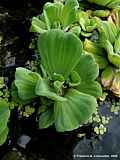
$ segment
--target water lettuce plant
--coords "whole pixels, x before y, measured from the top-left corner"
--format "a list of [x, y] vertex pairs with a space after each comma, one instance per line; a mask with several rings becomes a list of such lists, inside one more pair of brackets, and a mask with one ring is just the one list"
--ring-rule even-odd
[[52, 29], [48, 31], [39, 36], [37, 44], [38, 44], [38, 49], [41, 59], [41, 72], [39, 73], [33, 72], [27, 69], [20, 67], [16, 69], [15, 78], [14, 82], [16, 89], [16, 93], [20, 100], [28, 102], [35, 99], [35, 98], [40, 97], [40, 101], [41, 105], [38, 113], [39, 125], [40, 128], [46, 128], [53, 124], [54, 124], [57, 131], [60, 132], [69, 131], [78, 128], [80, 125], [85, 123], [92, 115], [96, 111], [97, 103], [96, 98], [101, 97], [102, 91], [100, 84], [96, 81], [97, 75], [98, 77], [99, 70], [98, 66], [93, 57], [94, 56], [82, 54], [83, 50], [81, 41], [75, 34], [68, 32], [64, 32], [58, 29]]
[[120, 27], [119, 20], [119, 10], [114, 10], [108, 18], [108, 20], [102, 20], [98, 29], [99, 31], [99, 40], [96, 42], [92, 42], [91, 40], [87, 39], [85, 40], [84, 45], [84, 49], [88, 52], [92, 53], [93, 54], [95, 58], [97, 63], [99, 64], [99, 68], [102, 69], [103, 69], [103, 71], [101, 75], [101, 81], [104, 87], [111, 90], [113, 93], [119, 97], [120, 95], [120, 70], [119, 72], [120, 64], [120, 54], [119, 56], [120, 48], [120, 30], [119, 25]]
[[43, 33], [47, 31], [48, 30], [57, 28], [65, 30], [70, 30], [74, 32], [74, 31], [78, 33], [78, 35], [80, 31], [80, 27], [76, 24], [77, 25], [72, 25], [75, 24], [77, 21], [77, 14], [79, 6], [79, 4], [77, 0], [66, 0], [64, 5], [62, 2], [56, 2], [52, 3], [48, 2], [44, 5], [43, 9], [43, 13], [38, 17], [33, 17], [32, 20], [31, 30], [32, 32]]
[[79, 10], [78, 15], [78, 24], [80, 25], [81, 29], [81, 30], [80, 34], [85, 37], [90, 37], [91, 36], [93, 31], [96, 29], [97, 29], [97, 27], [99, 24], [99, 19], [96, 17], [91, 16], [91, 12], [90, 11], [86, 12]]

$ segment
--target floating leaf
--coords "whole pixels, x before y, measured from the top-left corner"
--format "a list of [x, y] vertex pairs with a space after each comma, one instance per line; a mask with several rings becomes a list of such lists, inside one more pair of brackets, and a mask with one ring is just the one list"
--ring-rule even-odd
[[78, 91], [79, 90], [81, 92], [91, 95], [95, 97], [99, 97], [102, 96], [102, 90], [101, 86], [98, 82], [94, 81], [89, 81], [89, 83], [87, 82], [82, 82], [76, 87]]
[[8, 134], [9, 130], [7, 126], [2, 132], [0, 135], [0, 146], [4, 144], [3, 143], [6, 141]]
[[93, 96], [79, 92], [78, 91], [74, 89], [71, 89], [66, 93], [65, 98], [67, 98], [67, 101], [61, 102], [55, 102], [54, 107], [55, 124], [56, 130], [60, 132], [69, 131], [77, 128], [82, 124], [87, 121], [96, 110], [97, 105], [96, 100]]
[[108, 10], [95, 10], [97, 11], [93, 11], [92, 14], [93, 16], [102, 17], [108, 17], [110, 15], [110, 11]]
[[80, 39], [72, 33], [68, 32], [69, 33], [64, 33], [64, 32], [60, 30], [54, 29], [55, 30], [51, 30], [41, 35], [38, 40], [38, 49], [41, 57], [41, 61], [46, 71], [51, 79], [53, 78], [55, 73], [63, 75], [65, 78], [66, 79], [78, 63], [80, 59], [80, 56], [82, 52], [82, 45]]
[[3, 100], [1, 100], [0, 103], [0, 145], [2, 145], [5, 141], [7, 137], [8, 131], [7, 124], [10, 116], [10, 112], [9, 107], [7, 103], [8, 102], [6, 102]]
[[65, 5], [63, 9], [63, 26], [66, 27], [73, 23], [75, 23], [77, 19], [77, 9], [79, 8], [79, 4], [77, 0], [66, 0], [65, 3]]
[[50, 28], [61, 28], [65, 29], [68, 26], [76, 22], [77, 18], [77, 10], [79, 6], [79, 4], [77, 0], [66, 0], [64, 6], [63, 4], [59, 2], [60, 3], [53, 3], [47, 2], [44, 7], [44, 10], [48, 19], [50, 26]]
[[32, 32], [42, 33], [46, 32], [46, 28], [47, 30], [46, 25], [46, 24], [38, 18], [37, 17], [33, 17], [32, 20], [32, 24], [30, 30]]
[[62, 18], [63, 6], [65, 6], [61, 3], [53, 3], [47, 2], [44, 7], [44, 10], [48, 19], [50, 24], [50, 28], [58, 28], [58, 26], [60, 26], [62, 22]]
[[87, 0], [88, 2], [97, 4], [101, 6], [105, 6], [111, 8], [116, 8], [120, 7], [120, 0], [103, 0], [105, 1], [101, 0]]
[[99, 71], [99, 70], [98, 66], [93, 57], [94, 56], [92, 56], [88, 54], [83, 54], [80, 58], [80, 60], [78, 64], [75, 69], [79, 74], [82, 81], [90, 81], [94, 80], [98, 77]]
[[76, 70], [79, 74], [81, 79], [81, 83], [76, 87], [79, 91], [84, 93], [89, 94], [96, 97], [100, 97], [102, 94], [102, 90], [100, 85], [97, 81], [96, 83], [95, 80], [97, 77], [99, 73], [99, 69], [97, 64], [96, 63], [94, 59], [91, 55], [87, 54], [89, 55], [85, 54], [87, 55], [82, 55], [80, 59], [80, 61], [76, 68]]
[[91, 41], [87, 39], [85, 39], [84, 44], [84, 50], [88, 52], [88, 54], [92, 54], [94, 57], [96, 61], [99, 66], [100, 70], [101, 69], [105, 68], [108, 64], [108, 62], [105, 56], [104, 50], [96, 43]]
[[112, 44], [107, 40], [106, 42], [105, 40], [105, 48], [107, 52], [109, 61], [115, 66], [119, 68], [120, 68], [120, 55], [114, 52]]
[[53, 107], [50, 107], [49, 109], [41, 114], [39, 118], [39, 128], [47, 128], [53, 124], [54, 122], [54, 114]]
[[25, 100], [31, 100], [31, 99], [36, 97], [35, 92], [35, 90], [36, 84], [40, 77], [40, 75], [27, 69], [20, 67], [19, 66], [16, 70], [15, 77], [15, 86], [17, 87], [18, 91], [18, 97], [19, 95], [20, 99]]

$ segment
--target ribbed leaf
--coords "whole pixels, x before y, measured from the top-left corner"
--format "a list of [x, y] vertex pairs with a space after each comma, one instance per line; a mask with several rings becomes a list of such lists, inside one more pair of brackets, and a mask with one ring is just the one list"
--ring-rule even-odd
[[8, 128], [7, 126], [2, 132], [0, 135], [0, 146], [6, 141], [9, 129]]
[[75, 22], [76, 22], [77, 16], [77, 12], [76, 12], [79, 6], [79, 4], [77, 0], [66, 0], [65, 3], [65, 5], [63, 9], [63, 26], [66, 27]]
[[102, 91], [101, 87], [99, 83], [94, 81], [97, 77], [99, 73], [99, 69], [98, 66], [95, 61], [93, 57], [94, 56], [92, 56], [88, 54], [84, 54], [86, 55], [82, 55], [80, 59], [80, 61], [76, 68], [76, 70], [79, 74], [81, 79], [81, 83], [76, 87], [78, 91], [79, 90], [81, 92], [92, 95], [92, 96], [99, 97], [102, 95]]
[[120, 54], [120, 34], [119, 32], [118, 36], [115, 41], [114, 45], [114, 49], [115, 53]]
[[30, 100], [35, 97], [36, 97], [35, 92], [35, 90], [36, 84], [40, 77], [40, 75], [27, 69], [20, 67], [19, 66], [16, 70], [15, 77], [15, 84], [18, 90], [18, 97], [19, 95], [20, 99], [25, 100]]
[[8, 120], [10, 116], [9, 106], [8, 105], [4, 100], [0, 101], [0, 137], [3, 131], [4, 131], [7, 126]]
[[78, 65], [77, 65], [75, 70], [78, 72], [81, 78], [81, 82], [82, 81], [86, 82], [94, 80], [98, 77], [99, 71], [99, 70], [98, 66], [93, 57], [94, 56], [92, 56], [88, 54], [85, 54], [80, 57], [80, 61]]
[[115, 66], [119, 68], [120, 68], [120, 55], [116, 53], [114, 53], [113, 47], [111, 43], [107, 40], [106, 42], [105, 40], [105, 48], [107, 52], [109, 61]]
[[54, 114], [53, 107], [50, 107], [49, 109], [41, 114], [39, 118], [39, 128], [47, 128], [53, 124], [54, 122]]
[[120, 0], [111, 0], [107, 6], [107, 7], [112, 8], [116, 8], [120, 7]]
[[30, 30], [32, 32], [42, 33], [46, 32], [46, 27], [45, 23], [36, 17], [33, 17], [32, 20], [32, 24]]
[[94, 81], [89, 81], [89, 83], [87, 82], [88, 83], [84, 82], [81, 82], [80, 85], [79, 85], [75, 88], [81, 92], [91, 95], [95, 97], [99, 97], [102, 96], [102, 90], [101, 86], [98, 82]]
[[52, 28], [58, 28], [59, 25], [61, 25], [62, 21], [63, 16], [62, 18], [63, 6], [63, 4], [61, 3], [51, 3], [49, 2], [45, 4], [44, 9], [47, 17], [49, 20], [51, 29]]
[[72, 33], [68, 32], [69, 33], [64, 33], [64, 32], [60, 30], [54, 29], [55, 30], [51, 30], [41, 35], [38, 40], [38, 49], [41, 57], [41, 61], [46, 71], [51, 79], [53, 78], [55, 73], [57, 74], [61, 74], [66, 78], [68, 77], [71, 72], [75, 67], [78, 63], [80, 59], [80, 56], [82, 52], [82, 45], [80, 39]]
[[88, 0], [88, 2], [97, 4], [102, 6], [106, 6], [111, 0], [103, 0], [105, 1], [101, 0]]
[[103, 43], [104, 46], [104, 41], [107, 40], [109, 40], [112, 44], [114, 42], [118, 33], [117, 27], [115, 25], [112, 20], [108, 20], [110, 21], [102, 21], [100, 25], [100, 42]]
[[88, 0], [88, 2], [97, 4], [103, 6], [105, 6], [111, 8], [117, 8], [120, 4], [120, 0]]
[[55, 125], [57, 131], [61, 132], [73, 130], [77, 128], [82, 124], [87, 121], [96, 110], [97, 105], [96, 100], [93, 96], [88, 95], [77, 91], [78, 90], [70, 89], [66, 95], [65, 94], [65, 98], [67, 98], [67, 101], [63, 102], [56, 102], [54, 106]]
[[93, 17], [94, 16], [101, 17], [108, 17], [110, 15], [110, 11], [108, 10], [96, 10], [92, 12]]
[[105, 56], [104, 50], [99, 46], [98, 45], [98, 44], [87, 39], [85, 39], [84, 44], [84, 50], [88, 52], [88, 54], [92, 54], [94, 57], [97, 63], [98, 64], [100, 69], [101, 69], [105, 68], [108, 64], [108, 62]]

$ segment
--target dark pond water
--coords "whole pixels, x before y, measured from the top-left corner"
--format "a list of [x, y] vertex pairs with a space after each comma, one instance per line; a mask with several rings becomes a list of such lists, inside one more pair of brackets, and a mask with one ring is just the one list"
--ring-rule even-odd
[[[78, 160], [91, 159], [100, 160], [98, 159], [107, 160], [120, 160], [120, 115], [114, 116], [109, 125], [108, 126], [107, 133], [103, 136], [99, 138], [92, 133], [92, 126], [86, 126], [71, 133], [59, 134], [55, 132], [54, 128], [50, 128], [45, 130], [36, 130], [37, 126], [34, 115], [28, 120], [27, 119], [21, 120], [18, 119], [18, 112], [14, 111], [11, 116], [11, 123], [9, 124], [11, 131], [9, 134], [9, 139], [6, 144], [0, 147], [0, 159], [3, 160], [65, 160], [69, 160], [76, 159]], [[34, 53], [29, 49], [29, 45], [31, 41], [32, 35], [29, 31], [30, 24], [32, 16], [39, 14], [42, 10], [43, 4], [47, 1], [41, 0], [23, 0], [14, 2], [13, 0], [0, 0], [0, 36], [2, 40], [0, 46], [0, 74], [8, 76], [11, 81], [14, 75], [15, 67], [20, 66], [24, 66], [26, 61], [29, 60], [34, 59]], [[111, 106], [111, 102], [109, 98], [109, 100], [101, 105], [101, 114], [106, 115], [110, 115], [109, 111]], [[77, 138], [77, 133], [84, 133], [87, 135], [83, 138]], [[100, 158], [92, 156], [98, 156], [102, 155], [104, 156]], [[104, 158], [108, 155], [109, 157]], [[86, 157], [89, 156], [89, 158]]]

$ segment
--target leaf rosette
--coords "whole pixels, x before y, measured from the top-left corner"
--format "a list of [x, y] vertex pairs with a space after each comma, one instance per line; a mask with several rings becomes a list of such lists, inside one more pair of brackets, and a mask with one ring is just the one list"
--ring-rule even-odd
[[[82, 54], [83, 50], [81, 41], [77, 36], [70, 32], [66, 33], [60, 30], [56, 29], [52, 29], [39, 36], [38, 41], [38, 49], [41, 59], [41, 64], [45, 71], [47, 76], [42, 76], [37, 73], [20, 67], [16, 69], [15, 80], [15, 85], [17, 89], [18, 95], [20, 99], [28, 101], [37, 97], [43, 98], [45, 103], [41, 104], [44, 111], [40, 112], [39, 117], [39, 128], [46, 128], [53, 124], [55, 125], [57, 131], [62, 132], [66, 131], [70, 131], [79, 127], [80, 125], [85, 123], [92, 115], [96, 111], [97, 103], [96, 98], [101, 97], [102, 91], [100, 84], [96, 81], [97, 75], [98, 77], [99, 70], [98, 66], [93, 57], [94, 56]], [[46, 99], [51, 101], [50, 105], [46, 103]]]
[[86, 39], [84, 43], [84, 49], [95, 57], [96, 61], [99, 65], [100, 70], [101, 69], [104, 69], [101, 76], [101, 81], [103, 86], [108, 89], [112, 91], [116, 96], [120, 96], [120, 94], [119, 89], [120, 91], [119, 82], [119, 77], [120, 59], [120, 30], [119, 25], [120, 27], [119, 20], [119, 12], [118, 10], [114, 10], [110, 16], [109, 16], [107, 21], [101, 21], [101, 24], [98, 29], [99, 31], [99, 41], [95, 42], [89, 41], [91, 40]]
[[60, 2], [56, 2], [52, 3], [48, 2], [44, 5], [43, 10], [43, 14], [38, 17], [34, 17], [32, 18], [32, 22], [31, 29], [30, 29], [32, 32], [43, 33], [47, 31], [47, 30], [54, 29], [61, 29], [65, 31], [70, 30], [70, 31], [75, 33], [79, 35], [81, 30], [79, 25], [77, 25], [77, 16], [78, 12], [79, 4], [77, 0], [66, 0], [64, 4]]

